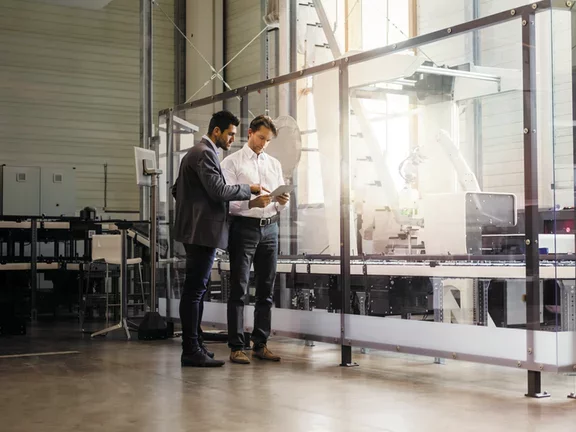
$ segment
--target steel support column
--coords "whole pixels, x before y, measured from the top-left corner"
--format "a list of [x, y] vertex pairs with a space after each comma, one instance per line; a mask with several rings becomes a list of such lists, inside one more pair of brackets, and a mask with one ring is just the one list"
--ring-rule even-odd
[[[572, 49], [571, 60], [572, 95], [573, 137], [573, 202], [576, 203], [576, 56]], [[570, 331], [575, 331], [575, 299], [576, 297], [574, 292], [575, 288], [572, 286], [564, 286], [563, 301], [562, 320], [568, 324]], [[576, 16], [574, 10], [574, 3], [571, 3], [570, 10], [571, 20], [571, 46], [574, 47], [576, 39]], [[576, 392], [571, 392], [567, 397], [571, 399], [576, 399]], [[574, 222], [576, 225], [576, 212], [574, 212]], [[563, 325], [562, 330], [566, 331]], [[576, 246], [576, 237], [575, 239], [575, 248]]]
[[187, 41], [182, 37], [178, 29], [186, 29], [186, 0], [174, 0], [174, 20], [177, 26], [174, 30], [174, 50], [175, 54], [174, 85], [174, 99], [175, 105], [183, 104], [186, 100], [186, 45]]
[[[37, 317], [38, 313], [37, 308], [37, 294], [38, 284], [37, 271], [38, 249], [38, 220], [35, 218], [31, 218], [31, 240], [30, 244], [31, 248], [31, 270], [30, 274], [31, 302], [31, 320], [33, 323], [37, 321]], [[23, 247], [21, 247], [21, 252], [23, 251]]]
[[248, 130], [250, 122], [249, 113], [249, 94], [244, 94], [241, 99], [240, 104], [240, 145], [243, 146], [247, 142], [248, 138]]
[[[475, 167], [475, 174], [481, 188], [483, 185], [483, 159], [482, 136], [482, 99], [475, 98], [473, 102], [474, 130]], [[475, 30], [472, 35], [473, 63], [475, 66], [479, 66], [481, 61], [480, 30]], [[474, 19], [480, 18], [480, 0], [473, 0], [472, 13]]]
[[[153, 19], [152, 6], [153, 0], [140, 0], [140, 7], [141, 21], [140, 25], [141, 35], [141, 44], [140, 81], [141, 85], [140, 124], [140, 146], [149, 150], [151, 143], [151, 138], [153, 134], [152, 99], [152, 76], [153, 72], [152, 61], [153, 39]], [[140, 219], [149, 219], [149, 214], [150, 202], [144, 188], [140, 188]]]
[[[572, 92], [572, 105], [573, 127], [572, 131], [573, 135], [573, 148], [572, 146], [573, 154], [573, 203], [576, 203], [576, 53], [572, 50], [571, 64]], [[574, 9], [571, 9], [571, 46], [575, 47], [576, 37], [576, 13]], [[574, 212], [574, 222], [576, 227], [576, 212]], [[576, 249], [576, 235], [575, 237], [575, 247]]]
[[[166, 264], [165, 271], [165, 295], [167, 300], [166, 305], [166, 317], [171, 317], [170, 299], [173, 299], [172, 290], [173, 260], [174, 254], [173, 223], [175, 219], [174, 210], [175, 201], [172, 197], [171, 188], [175, 181], [175, 168], [174, 164], [175, 160], [175, 147], [176, 139], [174, 131], [174, 112], [170, 109], [166, 116], [166, 171], [165, 176], [166, 184], [158, 186], [165, 188], [166, 194], [166, 211], [164, 222], [168, 231], [168, 248], [166, 256], [170, 261]], [[159, 193], [156, 197], [157, 202], [159, 202]], [[156, 292], [155, 285], [154, 286], [154, 292]]]
[[346, 315], [351, 314], [351, 301], [350, 296], [351, 274], [350, 259], [351, 261], [350, 237], [351, 187], [349, 131], [350, 114], [349, 75], [348, 65], [346, 61], [341, 61], [339, 72], [339, 91], [340, 97], [339, 101], [340, 117], [340, 207], [340, 240], [341, 244], [340, 255], [340, 279], [341, 301], [342, 306], [341, 313], [341, 366], [355, 366], [352, 362], [352, 350], [350, 344], [346, 344]]
[[[444, 322], [444, 290], [443, 279], [435, 277], [431, 279], [433, 287], [433, 296], [434, 318], [434, 322], [440, 323]], [[445, 359], [438, 357], [434, 357], [434, 364], [445, 364]]]
[[[523, 111], [524, 137], [524, 177], [525, 199], [525, 245], [526, 267], [526, 310], [528, 363], [534, 363], [535, 347], [535, 332], [540, 329], [540, 295], [539, 290], [540, 278], [538, 238], [539, 229], [538, 194], [538, 161], [536, 87], [536, 31], [535, 12], [522, 14]], [[529, 369], [526, 396], [536, 398], [546, 397], [550, 394], [541, 391], [541, 372]]]
[[341, 53], [340, 48], [337, 41], [324, 8], [322, 4], [322, 0], [313, 0], [314, 7], [318, 16], [319, 20], [321, 24], [329, 46], [335, 58], [340, 57]]
[[[289, 255], [296, 255], [298, 252], [297, 228], [298, 214], [298, 203], [296, 190], [298, 186], [298, 180], [297, 169], [293, 170], [291, 182], [296, 188], [291, 194], [289, 210], [290, 218], [289, 230], [288, 232], [290, 241], [289, 244]], [[289, 34], [290, 38], [289, 55], [290, 73], [297, 71], [297, 34], [298, 12], [298, 0], [290, 0], [290, 8], [289, 12], [290, 30]], [[294, 81], [289, 84], [289, 115], [297, 120], [297, 91], [298, 81]]]

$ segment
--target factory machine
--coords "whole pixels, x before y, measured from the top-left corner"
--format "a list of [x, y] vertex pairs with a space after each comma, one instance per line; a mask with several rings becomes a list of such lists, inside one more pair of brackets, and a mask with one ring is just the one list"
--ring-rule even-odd
[[[549, 58], [549, 52], [570, 52], [574, 40], [556, 35], [573, 33], [572, 2], [538, 2], [418, 36], [365, 52], [340, 52], [337, 33], [319, 1], [313, 1], [316, 25], [307, 25], [305, 40], [297, 48], [298, 71], [284, 69], [280, 76], [188, 102], [160, 113], [159, 124], [179, 116], [205, 130], [210, 113], [224, 107], [240, 114], [239, 141], [245, 140], [249, 119], [268, 109], [280, 126], [278, 135], [265, 150], [281, 161], [286, 182], [296, 185], [289, 209], [280, 216], [280, 244], [274, 298], [272, 334], [341, 345], [341, 366], [352, 366], [352, 347], [380, 349], [399, 353], [493, 364], [528, 370], [528, 397], [546, 397], [541, 391], [540, 372], [570, 372], [576, 368], [576, 256], [574, 230], [574, 184], [573, 105], [555, 98], [570, 87], [556, 87], [574, 82], [571, 56]], [[169, 237], [171, 197], [167, 189], [161, 223], [166, 225], [166, 254], [160, 258], [160, 278], [166, 282], [165, 296], [159, 299], [159, 312], [169, 319], [178, 320], [178, 305], [185, 277], [185, 257]], [[203, 326], [225, 330], [230, 269], [226, 251], [221, 251], [214, 265], [209, 292], [205, 298]], [[167, 144], [159, 164], [167, 167], [167, 188], [173, 185], [182, 151], [180, 132], [167, 127], [161, 141]], [[245, 331], [251, 331], [255, 289], [251, 288], [246, 300]], [[280, 25], [280, 48], [292, 36]], [[317, 40], [312, 33], [322, 31], [326, 37]]]
[[[126, 298], [120, 302], [118, 287], [122, 282], [121, 262], [108, 266], [101, 260], [93, 259], [93, 237], [105, 234], [120, 234], [125, 231], [128, 241], [127, 253], [129, 258], [138, 256], [146, 258], [147, 252], [147, 223], [99, 219], [94, 208], [88, 207], [81, 211], [79, 216], [49, 216], [5, 214], [0, 216], [0, 335], [13, 334], [25, 334], [28, 323], [43, 319], [80, 320], [81, 328], [85, 322], [96, 323], [112, 319], [119, 314], [119, 305], [126, 303], [125, 312], [130, 316], [138, 316], [146, 310], [146, 303], [140, 299], [149, 297], [148, 288], [146, 293], [138, 288], [143, 274], [131, 270], [126, 281], [128, 288], [125, 292]], [[104, 284], [109, 277], [110, 285]], [[148, 273], [146, 266], [143, 272]]]
[[[517, 94], [522, 91], [521, 70], [480, 67], [469, 63], [455, 66], [438, 66], [418, 56], [393, 54], [349, 68], [351, 122], [350, 139], [353, 172], [350, 301], [352, 314], [493, 327], [526, 328], [525, 238], [523, 201], [518, 201], [518, 187], [509, 192], [482, 189], [470, 162], [470, 154], [462, 142], [475, 133], [474, 128], [464, 131], [458, 128], [472, 115], [464, 109], [480, 101]], [[313, 76], [311, 92], [320, 101], [314, 112], [320, 162], [318, 170], [322, 174], [324, 202], [319, 208], [299, 207], [290, 237], [296, 240], [298, 253], [279, 256], [275, 303], [278, 309], [339, 313], [343, 310], [339, 262], [340, 236], [339, 187], [332, 187], [334, 168], [338, 166], [338, 153], [333, 151], [339, 130], [333, 127], [333, 118], [338, 116], [338, 76]], [[576, 330], [574, 286], [574, 211], [543, 208], [540, 212], [540, 323], [543, 330]], [[396, 161], [378, 142], [377, 126], [366, 102], [399, 93], [405, 95], [410, 113], [403, 113], [417, 124], [418, 133], [409, 135], [415, 144], [410, 145], [408, 154]], [[302, 144], [298, 121], [287, 122], [285, 117], [278, 117], [279, 133], [266, 150], [281, 161], [288, 181], [301, 160]], [[184, 264], [175, 253], [175, 259], [168, 257], [173, 302], [161, 298], [160, 305], [163, 314], [177, 318], [177, 302], [184, 278]], [[224, 251], [215, 264], [208, 302], [225, 303], [228, 295], [229, 267]], [[223, 328], [225, 321], [221, 311], [212, 315], [212, 324]], [[392, 121], [399, 116], [396, 111], [380, 119]]]
[[[156, 285], [154, 281], [155, 271], [150, 265], [156, 250], [162, 251], [162, 244], [155, 248], [152, 239], [156, 232], [148, 221], [117, 219], [98, 215], [96, 208], [88, 206], [76, 212], [75, 168], [20, 166], [1, 165], [0, 170], [0, 334], [24, 334], [28, 323], [43, 319], [63, 319], [79, 321], [81, 331], [94, 337], [103, 336], [114, 330], [123, 330], [129, 340], [131, 331], [137, 331], [140, 339], [168, 338], [171, 332], [162, 320], [154, 320]], [[154, 191], [159, 170], [153, 169], [155, 152], [136, 148], [135, 159], [138, 184], [149, 183]], [[106, 327], [98, 332], [93, 329], [102, 322], [106, 322]], [[156, 201], [150, 200], [151, 208], [155, 213]], [[118, 320], [118, 324], [108, 326], [110, 320]]]

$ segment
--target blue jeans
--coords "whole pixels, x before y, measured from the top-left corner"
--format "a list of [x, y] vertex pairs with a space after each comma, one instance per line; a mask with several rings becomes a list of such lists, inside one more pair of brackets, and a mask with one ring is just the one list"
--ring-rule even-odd
[[186, 255], [186, 277], [183, 292], [181, 297], [179, 309], [182, 328], [183, 351], [195, 351], [200, 345], [199, 337], [201, 334], [201, 327], [203, 308], [203, 298], [208, 285], [215, 256], [216, 249], [208, 247], [190, 244], [184, 244]]
[[251, 265], [254, 264], [255, 283], [256, 287], [255, 296], [254, 328], [251, 337], [255, 347], [260, 347], [266, 344], [271, 330], [271, 308], [273, 304], [273, 292], [276, 273], [278, 246], [278, 224], [276, 223], [261, 227], [247, 218], [234, 218], [230, 230], [229, 242], [230, 270], [230, 293], [227, 308], [227, 312], [229, 347], [233, 350], [241, 350], [245, 347], [244, 332], [244, 304], [249, 282]]

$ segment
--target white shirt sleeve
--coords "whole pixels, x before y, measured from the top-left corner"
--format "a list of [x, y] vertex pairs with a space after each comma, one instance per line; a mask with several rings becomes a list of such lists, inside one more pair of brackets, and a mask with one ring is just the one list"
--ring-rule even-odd
[[[238, 177], [237, 166], [234, 159], [230, 155], [222, 161], [221, 166], [222, 172], [226, 181], [226, 184], [233, 185], [240, 184]], [[249, 201], [248, 200], [244, 201], [230, 201], [230, 213], [241, 211], [249, 209]]]

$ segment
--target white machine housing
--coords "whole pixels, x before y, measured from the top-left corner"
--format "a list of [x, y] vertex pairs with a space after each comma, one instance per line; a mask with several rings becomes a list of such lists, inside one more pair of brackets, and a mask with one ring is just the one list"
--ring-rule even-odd
[[432, 194], [423, 197], [420, 207], [420, 214], [424, 220], [424, 228], [422, 232], [422, 239], [425, 245], [426, 254], [433, 255], [460, 255], [471, 254], [480, 255], [482, 251], [482, 227], [489, 226], [511, 227], [517, 224], [517, 200], [515, 194], [505, 193], [483, 192], [460, 192], [458, 193]]

